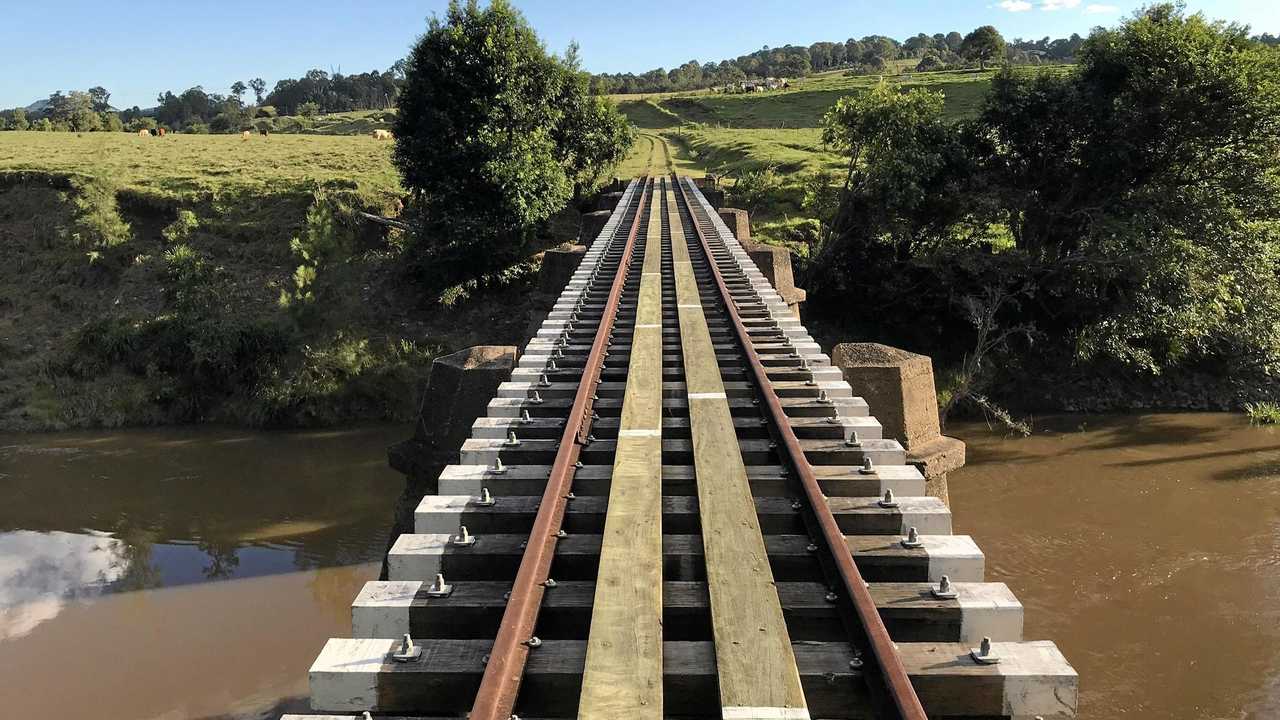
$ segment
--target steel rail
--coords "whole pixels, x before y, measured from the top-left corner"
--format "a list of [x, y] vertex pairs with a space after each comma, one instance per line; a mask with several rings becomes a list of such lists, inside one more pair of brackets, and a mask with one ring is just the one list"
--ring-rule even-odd
[[559, 538], [579, 455], [589, 436], [593, 402], [623, 289], [632, 259], [641, 216], [650, 193], [650, 184], [646, 179], [610, 291], [566, 424], [538, 511], [470, 714], [470, 720], [510, 720], [518, 694], [530, 649], [538, 644], [533, 635], [555, 551]]
[[822, 493], [819, 483], [789, 422], [779, 398], [774, 390], [717, 264], [709, 242], [694, 214], [694, 206], [683, 183], [677, 177], [675, 181], [711, 270], [743, 351], [772, 420], [782, 440], [781, 445], [796, 473], [824, 540], [833, 556], [835, 567], [864, 631], [898, 714], [904, 720], [928, 720], [926, 715], [871, 595], [845, 543], [844, 537]]

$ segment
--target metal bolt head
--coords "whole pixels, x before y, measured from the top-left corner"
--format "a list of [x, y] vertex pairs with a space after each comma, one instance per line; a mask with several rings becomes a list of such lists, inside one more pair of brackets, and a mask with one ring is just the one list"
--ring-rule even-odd
[[434, 598], [449, 597], [453, 590], [453, 586], [445, 582], [443, 574], [437, 573], [434, 582], [428, 588], [426, 592], [427, 596]]
[[938, 599], [953, 599], [957, 597], [957, 593], [950, 580], [948, 575], [943, 575], [940, 580], [938, 587], [932, 589], [932, 595]]
[[886, 488], [885, 493], [878, 503], [881, 508], [894, 508], [898, 507], [898, 503], [895, 498], [891, 488]]
[[521, 443], [514, 430], [509, 430], [507, 437], [503, 444], [505, 446], [512, 447], [521, 445]]
[[830, 591], [826, 593], [825, 598], [826, 602], [831, 603], [835, 603], [838, 599], [838, 595], [834, 591]]
[[476, 537], [470, 534], [466, 526], [461, 524], [458, 534], [451, 538], [451, 544], [455, 546], [470, 546], [476, 544]]
[[489, 470], [490, 473], [499, 475], [504, 474], [508, 471], [507, 470], [500, 457], [496, 457], [494, 464]]
[[482, 507], [493, 507], [497, 502], [487, 487], [482, 487], [481, 493], [475, 504]]
[[815, 543], [811, 543], [806, 546], [806, 551], [812, 553], [817, 552], [818, 547]]
[[901, 545], [906, 548], [918, 548], [922, 546], [922, 544], [916, 527], [909, 527], [906, 537], [901, 540]]
[[542, 641], [537, 636], [533, 636], [524, 642], [529, 648], [536, 648], [541, 647]]
[[984, 637], [981, 642], [978, 648], [971, 649], [970, 654], [973, 660], [979, 664], [996, 664], [1000, 662], [1000, 656], [993, 651], [990, 637]]
[[399, 650], [392, 655], [393, 660], [397, 662], [409, 662], [419, 660], [422, 654], [422, 649], [414, 644], [409, 634], [405, 633]]

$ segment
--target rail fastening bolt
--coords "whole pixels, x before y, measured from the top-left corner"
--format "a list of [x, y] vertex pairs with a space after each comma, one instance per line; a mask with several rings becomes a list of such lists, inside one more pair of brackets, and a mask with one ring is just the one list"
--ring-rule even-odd
[[464, 525], [460, 525], [458, 534], [452, 538], [452, 544], [456, 546], [467, 546], [474, 545], [476, 541], [476, 537], [470, 534], [466, 526]]
[[514, 430], [510, 430], [505, 441], [503, 443], [504, 446], [511, 447], [519, 446], [521, 442], [517, 437]]
[[983, 637], [979, 647], [970, 650], [970, 654], [973, 660], [979, 664], [996, 664], [1000, 662], [1000, 656], [993, 651], [992, 645], [990, 637]]
[[859, 469], [859, 473], [866, 475], [873, 474], [876, 472], [871, 457], [868, 456], [864, 457], [862, 465]]
[[953, 599], [957, 597], [957, 593], [954, 587], [951, 583], [948, 575], [942, 575], [938, 587], [932, 590], [933, 596], [938, 599]]
[[897, 508], [899, 505], [895, 498], [891, 488], [886, 488], [883, 496], [878, 503], [881, 508]]
[[908, 530], [906, 537], [901, 540], [901, 545], [906, 548], [918, 548], [922, 546], [918, 531], [916, 527], [912, 526]]
[[496, 505], [496, 500], [487, 487], [482, 487], [480, 495], [476, 503], [478, 506], [485, 507], [490, 507]]

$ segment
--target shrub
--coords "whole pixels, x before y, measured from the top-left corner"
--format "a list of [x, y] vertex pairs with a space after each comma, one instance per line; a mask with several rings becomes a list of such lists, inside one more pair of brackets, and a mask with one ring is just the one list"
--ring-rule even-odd
[[71, 182], [70, 198], [73, 206], [73, 222], [70, 239], [78, 247], [90, 249], [110, 248], [123, 244], [131, 237], [131, 228], [119, 214], [115, 186], [109, 181], [99, 178], [73, 178]]
[[1271, 425], [1280, 424], [1280, 403], [1268, 401], [1260, 401], [1245, 404], [1244, 409], [1252, 425]]
[[186, 241], [199, 225], [198, 219], [194, 212], [185, 209], [178, 211], [176, 219], [162, 230], [162, 236], [170, 243], [181, 243]]
[[312, 102], [307, 102], [299, 104], [298, 108], [298, 114], [304, 117], [312, 117], [318, 115], [320, 112], [320, 107], [318, 103]]
[[254, 118], [275, 118], [278, 114], [277, 109], [273, 106], [269, 105], [266, 105], [257, 107], [254, 113]]

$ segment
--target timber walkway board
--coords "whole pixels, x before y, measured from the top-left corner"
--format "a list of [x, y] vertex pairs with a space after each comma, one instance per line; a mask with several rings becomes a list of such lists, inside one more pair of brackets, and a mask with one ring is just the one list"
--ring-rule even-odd
[[[572, 448], [577, 459], [533, 631], [517, 664], [498, 664], [520, 691], [472, 720], [603, 718], [901, 718], [864, 634], [871, 632], [833, 574], [833, 552], [852, 560], [913, 698], [930, 718], [1075, 717], [1077, 676], [1052, 643], [1023, 640], [1023, 608], [1007, 586], [985, 581], [985, 556], [969, 536], [953, 535], [949, 508], [925, 494], [924, 479], [850, 388], [688, 178], [645, 178], [629, 183], [617, 207], [473, 432], [415, 513], [415, 532], [400, 536], [388, 555], [389, 579], [366, 584], [352, 605], [352, 638], [329, 640], [310, 669], [312, 707], [333, 717], [460, 718], [474, 712], [489, 680], [495, 638], [507, 620], [514, 580], [526, 562], [554, 466]], [[589, 393], [590, 428], [566, 446], [571, 409]], [[811, 519], [822, 515], [834, 522], [836, 546], [816, 541]], [[803, 468], [821, 491], [807, 501], [796, 480]], [[589, 360], [602, 337], [607, 351], [598, 372]], [[785, 451], [784, 431], [794, 438], [800, 460]], [[971, 654], [986, 638], [990, 649], [984, 663]], [[763, 381], [779, 401], [767, 411]], [[403, 657], [406, 634], [419, 653]]]

